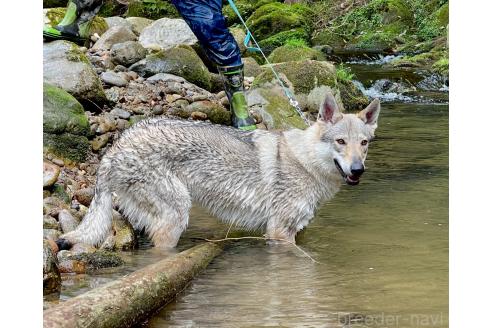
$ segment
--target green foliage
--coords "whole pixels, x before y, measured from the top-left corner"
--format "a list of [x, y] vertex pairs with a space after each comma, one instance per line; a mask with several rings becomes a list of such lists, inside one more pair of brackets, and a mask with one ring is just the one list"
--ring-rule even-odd
[[338, 64], [336, 72], [337, 80], [338, 81], [352, 81], [355, 76], [356, 75], [352, 73], [350, 67], [347, 67], [343, 65], [343, 63], [339, 65]]
[[308, 45], [305, 39], [295, 38], [289, 38], [291, 39], [287, 39], [285, 43], [286, 46], [295, 47], [308, 47]]
[[266, 55], [268, 55], [276, 48], [284, 45], [290, 40], [304, 40], [305, 43], [308, 44], [309, 35], [304, 28], [297, 28], [289, 30], [280, 32], [270, 37], [259, 42], [259, 44], [262, 48]]
[[303, 40], [291, 39], [286, 42], [286, 45], [277, 48], [272, 52], [268, 58], [270, 62], [275, 63], [304, 60], [326, 60], [325, 55], [321, 51], [308, 47]]
[[448, 23], [449, 7], [447, 1], [431, 1], [429, 2], [420, 0], [412, 2], [412, 8], [414, 12], [417, 30], [416, 34], [421, 41], [429, 40], [445, 33], [445, 28]]

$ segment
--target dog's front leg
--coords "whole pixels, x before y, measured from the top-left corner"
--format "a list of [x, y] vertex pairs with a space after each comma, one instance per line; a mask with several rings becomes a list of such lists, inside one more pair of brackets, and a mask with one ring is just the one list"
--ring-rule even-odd
[[292, 229], [285, 225], [282, 221], [275, 218], [271, 218], [267, 223], [266, 236], [269, 240], [268, 241], [269, 244], [290, 243], [295, 244], [296, 231]]

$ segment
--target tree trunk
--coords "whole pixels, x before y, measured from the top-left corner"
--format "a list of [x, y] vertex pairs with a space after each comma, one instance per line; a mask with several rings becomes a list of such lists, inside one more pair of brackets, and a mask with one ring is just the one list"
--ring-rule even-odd
[[78, 296], [44, 311], [44, 328], [63, 327], [89, 327], [93, 328], [102, 327], [129, 327], [146, 319], [173, 299], [175, 295], [184, 289], [194, 276], [207, 267], [211, 260], [223, 251], [221, 245], [213, 243], [206, 243], [194, 247], [168, 258], [143, 268], [117, 280]]

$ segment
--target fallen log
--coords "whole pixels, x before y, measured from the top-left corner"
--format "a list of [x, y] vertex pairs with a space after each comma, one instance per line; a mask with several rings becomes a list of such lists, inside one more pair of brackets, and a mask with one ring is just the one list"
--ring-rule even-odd
[[72, 327], [89, 327], [94, 328], [103, 327], [108, 328], [129, 327], [146, 319], [172, 300], [176, 294], [183, 290], [193, 277], [205, 268], [213, 258], [222, 252], [222, 245], [215, 243], [206, 243], [194, 247], [151, 265], [145, 267], [117, 280], [66, 301], [58, 305], [45, 310], [43, 314], [44, 328]]

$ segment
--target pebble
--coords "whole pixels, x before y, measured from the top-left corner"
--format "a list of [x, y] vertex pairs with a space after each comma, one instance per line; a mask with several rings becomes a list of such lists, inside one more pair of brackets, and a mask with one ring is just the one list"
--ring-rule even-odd
[[108, 142], [110, 138], [109, 132], [96, 137], [91, 142], [92, 149], [95, 151], [98, 151], [104, 147], [105, 147]]
[[154, 106], [152, 110], [152, 114], [156, 115], [160, 115], [164, 113], [162, 105], [157, 105], [155, 106]]
[[59, 166], [64, 166], [64, 161], [61, 159], [57, 158], [53, 158], [52, 161], [55, 164]]
[[117, 129], [120, 130], [124, 130], [129, 127], [129, 122], [126, 120], [122, 119], [118, 119], [116, 123]]
[[81, 204], [85, 206], [89, 206], [91, 202], [94, 195], [94, 189], [92, 188], [83, 188], [78, 190], [74, 193], [74, 195], [75, 199]]
[[217, 93], [217, 98], [221, 98], [226, 97], [226, 92], [224, 91], [219, 91], [221, 92]]
[[185, 99], [179, 99], [175, 101], [174, 105], [179, 107], [184, 108], [189, 105], [189, 102]]
[[193, 102], [197, 101], [206, 100], [209, 98], [205, 95], [200, 94], [196, 94], [192, 96], [192, 100]]
[[43, 229], [52, 229], [59, 230], [60, 227], [58, 221], [53, 217], [49, 215], [44, 215], [43, 218]]
[[81, 243], [75, 243], [70, 250], [73, 255], [82, 254], [90, 254], [96, 252], [97, 250], [96, 248], [90, 245]]
[[125, 66], [121, 65], [116, 65], [114, 69], [115, 72], [127, 72], [128, 70]]
[[59, 237], [61, 234], [61, 232], [57, 230], [53, 229], [43, 229], [43, 238], [46, 239], [56, 241]]
[[220, 102], [223, 106], [228, 107], [230, 105], [229, 101], [227, 97], [222, 97], [220, 100]]
[[120, 108], [117, 107], [112, 110], [111, 110], [110, 114], [111, 114], [116, 117], [123, 119], [129, 119], [131, 115], [129, 112], [121, 108]]
[[105, 71], [107, 72], [103, 72], [100, 76], [100, 79], [105, 83], [109, 85], [112, 85], [122, 87], [128, 85], [128, 81], [122, 77], [122, 76], [115, 72], [111, 71]]
[[79, 220], [74, 217], [69, 211], [64, 209], [59, 212], [58, 217], [58, 221], [60, 225], [63, 232], [63, 233], [67, 233], [76, 229], [79, 224]]
[[54, 185], [57, 180], [60, 173], [60, 168], [56, 165], [47, 162], [43, 162], [43, 188], [48, 188]]
[[207, 118], [207, 114], [204, 113], [199, 111], [195, 111], [191, 113], [191, 118], [197, 120], [206, 120]]

